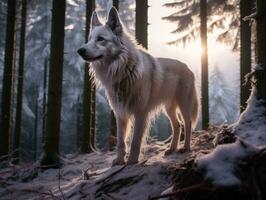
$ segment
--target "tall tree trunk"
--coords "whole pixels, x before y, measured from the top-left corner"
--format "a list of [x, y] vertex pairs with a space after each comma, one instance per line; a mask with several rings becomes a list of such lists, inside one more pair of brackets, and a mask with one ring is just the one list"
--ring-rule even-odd
[[43, 82], [43, 94], [42, 111], [42, 143], [44, 143], [45, 134], [46, 120], [46, 105], [47, 107], [46, 103], [47, 99], [46, 100], [47, 88], [47, 74], [48, 62], [48, 58], [45, 58], [44, 61], [44, 65]]
[[[83, 129], [81, 139], [81, 144], [80, 151], [83, 153], [87, 153], [92, 151], [91, 146], [91, 105], [91, 97], [92, 97], [91, 93], [92, 85], [91, 78], [89, 72], [89, 65], [87, 62], [85, 65], [84, 77], [83, 98], [83, 121], [82, 119]], [[85, 42], [89, 41], [88, 40], [88, 36], [90, 31], [90, 19], [92, 15], [92, 13], [95, 8], [95, 1], [93, 0], [87, 0], [86, 3], [86, 23], [85, 38]]]
[[[261, 133], [265, 134], [266, 130], [265, 126], [266, 122], [266, 47], [266, 14], [265, 16], [266, 10], [266, 0], [256, 0], [257, 11], [254, 16], [249, 16], [245, 19], [255, 18], [256, 22], [256, 65], [253, 71], [248, 74], [248, 79], [253, 78], [252, 90], [249, 99], [247, 108], [242, 112], [238, 122], [234, 125], [233, 130], [234, 134], [240, 136], [244, 131], [244, 138], [248, 135], [252, 135], [255, 137], [258, 133], [260, 138]], [[247, 129], [247, 127], [252, 127], [252, 129]]]
[[[117, 128], [116, 125], [116, 120], [113, 110], [111, 110], [111, 127], [110, 134], [111, 132], [109, 139], [109, 146], [110, 150], [113, 150], [114, 148], [115, 143], [113, 142], [116, 137]], [[113, 5], [118, 11], [119, 9], [119, 0], [113, 0]]]
[[249, 16], [251, 13], [251, 5], [252, 1], [248, 0], [240, 0], [240, 81], [241, 85], [240, 90], [240, 110], [241, 112], [245, 109], [247, 100], [250, 94], [250, 90], [251, 86], [248, 82], [246, 85], [242, 85], [245, 83], [245, 75], [249, 73], [251, 70], [251, 27], [249, 26], [249, 22], [243, 20], [244, 16]]
[[15, 157], [14, 163], [19, 163], [20, 155], [20, 146], [21, 126], [22, 109], [23, 97], [23, 89], [24, 71], [24, 67], [25, 47], [25, 39], [26, 27], [27, 7], [27, 0], [22, 0], [21, 22], [20, 39], [19, 60], [18, 78], [17, 93], [17, 99], [15, 124], [15, 128], [13, 140], [13, 145], [14, 159]]
[[80, 97], [79, 95], [78, 100], [76, 106], [76, 139], [77, 137], [76, 144], [78, 149], [80, 148], [80, 144], [81, 140], [80, 136], [81, 132], [81, 108], [80, 101]]
[[202, 105], [202, 127], [203, 129], [207, 129], [209, 124], [209, 101], [208, 82], [208, 53], [207, 34], [207, 0], [200, 0], [200, 27], [201, 47], [201, 85]]
[[64, 36], [65, 14], [65, 10], [66, 4], [65, 0], [53, 0], [52, 17], [51, 42], [51, 50], [50, 59], [49, 76], [48, 95], [47, 118], [47, 123], [46, 127], [44, 149], [44, 153], [41, 160], [41, 165], [55, 165], [59, 164], [59, 156], [58, 158], [59, 150], [59, 140], [60, 130], [61, 108], [62, 86], [63, 67], [64, 45]]
[[38, 131], [38, 125], [39, 117], [38, 104], [39, 90], [38, 86], [36, 86], [36, 90], [35, 93], [36, 91], [35, 107], [35, 112], [34, 110], [35, 115], [34, 126], [33, 141], [33, 158], [36, 162], [37, 158], [37, 143], [38, 139], [37, 141]]
[[113, 5], [118, 11], [119, 9], [119, 0], [113, 0]]
[[258, 65], [260, 65], [260, 68], [255, 75], [256, 81], [257, 94], [257, 98], [266, 101], [266, 1], [264, 0], [257, 0], [256, 2], [257, 8], [256, 29], [256, 53], [257, 55], [256, 60]]
[[147, 49], [148, 47], [148, 0], [136, 0], [136, 38], [139, 43], [144, 47]]
[[96, 147], [96, 87], [93, 83], [91, 86], [92, 87], [91, 90], [91, 124], [90, 128], [91, 142], [91, 149], [95, 149]]
[[15, 34], [15, 28], [16, 6], [16, 0], [9, 0], [8, 3], [7, 15], [6, 34], [5, 52], [4, 63], [3, 83], [2, 96], [2, 111], [0, 125], [1, 129], [0, 130], [0, 156], [8, 155], [9, 151], [9, 138], [11, 134], [10, 124], [11, 122], [11, 105], [13, 95], [12, 92], [13, 85], [14, 69], [14, 56]]

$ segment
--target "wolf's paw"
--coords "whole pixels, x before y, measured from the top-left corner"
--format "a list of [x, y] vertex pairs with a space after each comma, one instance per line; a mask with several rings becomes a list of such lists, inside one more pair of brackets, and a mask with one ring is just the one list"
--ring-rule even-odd
[[185, 147], [178, 149], [178, 151], [176, 152], [181, 153], [189, 153], [191, 151], [190, 148], [186, 148]]
[[174, 153], [175, 152], [177, 151], [173, 149], [168, 148], [170, 149], [168, 149], [164, 152], [164, 156], [167, 156]]
[[119, 165], [124, 165], [125, 164], [125, 160], [120, 158], [115, 158], [112, 163], [112, 166]]

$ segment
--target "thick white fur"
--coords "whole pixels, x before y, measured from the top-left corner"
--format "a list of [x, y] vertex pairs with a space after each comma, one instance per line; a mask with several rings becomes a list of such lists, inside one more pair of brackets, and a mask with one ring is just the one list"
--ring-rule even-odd
[[[172, 126], [173, 135], [170, 147], [165, 153], [170, 153], [178, 149], [180, 133], [180, 125], [177, 114], [178, 113], [182, 116], [185, 132], [185, 144], [183, 150], [190, 151], [191, 124], [194, 128], [197, 120], [199, 105], [198, 97], [196, 92], [194, 75], [186, 65], [176, 60], [164, 58], [155, 58], [150, 55], [133, 40], [128, 35], [123, 28], [116, 10], [112, 8], [109, 13], [108, 19], [105, 25], [100, 24], [95, 11], [92, 18], [89, 42], [82, 47], [86, 49], [88, 57], [95, 57], [102, 55], [101, 59], [91, 62], [91, 71], [97, 80], [105, 89], [110, 104], [115, 114], [117, 122], [117, 157], [114, 161], [114, 164], [124, 164], [126, 151], [125, 137], [129, 129], [130, 120], [133, 119], [134, 125], [131, 147], [128, 158], [127, 164], [134, 164], [138, 161], [143, 135], [147, 129], [151, 115], [162, 108], [168, 116]], [[97, 37], [102, 34], [106, 38], [106, 42], [97, 42]]]

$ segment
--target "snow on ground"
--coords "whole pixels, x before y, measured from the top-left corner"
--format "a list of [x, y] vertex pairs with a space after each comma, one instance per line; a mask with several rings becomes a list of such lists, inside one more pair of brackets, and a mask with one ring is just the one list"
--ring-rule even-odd
[[95, 152], [90, 154], [82, 155], [68, 155], [64, 157], [65, 161], [65, 165], [60, 169], [51, 169], [43, 171], [38, 170], [38, 176], [30, 180], [30, 175], [36, 175], [36, 167], [28, 165], [15, 166], [0, 170], [0, 199], [7, 200], [14, 200], [65, 199], [69, 200], [84, 199], [92, 200], [97, 199], [111, 199], [122, 200], [126, 199], [135, 200], [146, 200], [150, 196], [155, 196], [159, 195], [172, 186], [173, 182], [171, 173], [175, 166], [181, 163], [189, 157], [210, 152], [213, 147], [212, 141], [213, 136], [206, 132], [193, 133], [192, 146], [192, 152], [183, 154], [177, 153], [168, 156], [164, 156], [164, 152], [169, 144], [157, 141], [149, 141], [139, 164], [130, 166], [119, 166], [111, 167], [111, 163], [115, 156], [114, 152], [99, 153]]
[[232, 128], [234, 133], [243, 140], [255, 146], [260, 147], [265, 147], [266, 145], [266, 117], [265, 119], [266, 113], [266, 103], [262, 100], [255, 99], [256, 91], [254, 88], [250, 97], [248, 101], [248, 105], [246, 110], [244, 111], [239, 120]]
[[197, 167], [200, 170], [205, 170], [205, 176], [207, 179], [211, 179], [213, 184], [217, 186], [228, 186], [237, 185], [241, 183], [239, 179], [235, 176], [236, 165], [243, 159], [253, 154], [258, 150], [252, 146], [247, 145], [242, 143], [239, 140], [234, 143], [230, 144], [226, 144], [217, 146], [212, 153], [202, 156], [196, 159]]
[[232, 144], [227, 144], [218, 146], [211, 154], [196, 158], [196, 162], [199, 170], [205, 171], [205, 178], [211, 180], [214, 185], [221, 186], [228, 186], [241, 184], [241, 183], [234, 173], [237, 169], [240, 162], [246, 159], [251, 156], [255, 153], [260, 149], [266, 147], [266, 106], [266, 102], [256, 99], [256, 90], [257, 89], [253, 88], [251, 95], [248, 101], [248, 105], [246, 110], [241, 114], [239, 121], [234, 124], [230, 127], [232, 133], [234, 133], [238, 138], [236, 142]]

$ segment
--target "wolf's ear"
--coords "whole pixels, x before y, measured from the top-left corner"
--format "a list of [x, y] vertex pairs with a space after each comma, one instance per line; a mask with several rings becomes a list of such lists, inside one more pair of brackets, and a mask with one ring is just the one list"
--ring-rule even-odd
[[98, 16], [96, 12], [94, 10], [91, 17], [91, 29], [96, 26], [101, 26], [102, 25], [98, 18]]
[[108, 17], [108, 21], [107, 19], [106, 25], [110, 27], [113, 32], [118, 35], [120, 35], [122, 33], [123, 29], [122, 24], [120, 20], [118, 12], [115, 7], [112, 7], [109, 12]]

